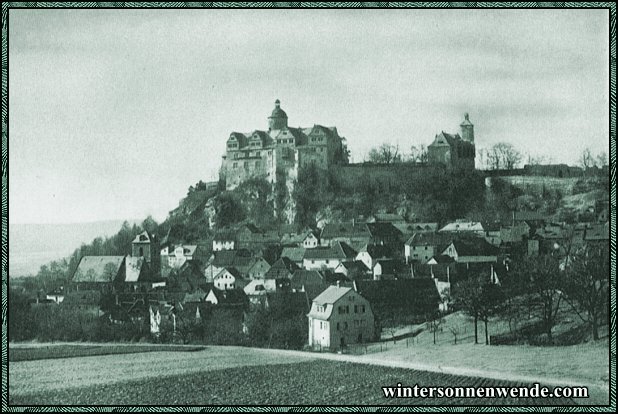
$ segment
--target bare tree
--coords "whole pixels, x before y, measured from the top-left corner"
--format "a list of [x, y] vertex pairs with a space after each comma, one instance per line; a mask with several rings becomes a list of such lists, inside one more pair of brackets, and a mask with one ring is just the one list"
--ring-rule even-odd
[[595, 161], [596, 161], [596, 165], [600, 168], [602, 168], [609, 165], [609, 159], [607, 153], [604, 151], [597, 155]]
[[494, 145], [487, 150], [485, 156], [489, 169], [505, 169], [509, 170], [514, 168], [522, 161], [522, 154], [511, 144], [503, 142]]
[[566, 284], [565, 289], [567, 301], [583, 322], [590, 326], [594, 341], [599, 339], [598, 325], [607, 308], [608, 300], [607, 290], [609, 286], [609, 252], [607, 248], [594, 248], [589, 246], [580, 250], [574, 254], [569, 267], [566, 271]]
[[426, 146], [422, 144], [419, 146], [412, 145], [410, 149], [409, 161], [411, 162], [426, 163], [428, 160], [428, 152]]
[[591, 150], [587, 146], [582, 152], [579, 158], [579, 162], [581, 166], [584, 170], [586, 170], [594, 166], [595, 162]]
[[369, 152], [368, 157], [370, 162], [384, 164], [389, 164], [401, 161], [401, 155], [399, 152], [399, 145], [395, 146], [390, 144], [385, 143], [376, 148], [372, 148]]
[[531, 296], [527, 303], [529, 307], [529, 312], [536, 315], [541, 321], [545, 330], [549, 343], [553, 342], [552, 330], [558, 321], [558, 315], [561, 302], [563, 298], [562, 290], [564, 283], [560, 268], [560, 263], [557, 257], [550, 255], [540, 255], [535, 257], [530, 257], [527, 261], [523, 262], [519, 272], [523, 275], [522, 279], [528, 279], [528, 291]]

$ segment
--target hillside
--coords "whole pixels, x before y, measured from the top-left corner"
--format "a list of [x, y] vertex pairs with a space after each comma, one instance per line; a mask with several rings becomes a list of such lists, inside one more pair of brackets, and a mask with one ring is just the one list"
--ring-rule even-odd
[[[41, 265], [68, 257], [76, 248], [85, 243], [90, 243], [95, 237], [108, 237], [118, 232], [123, 224], [122, 220], [113, 220], [84, 223], [58, 224], [9, 224], [9, 276], [12, 277], [36, 274]], [[128, 223], [132, 224], [137, 221], [131, 219]]]

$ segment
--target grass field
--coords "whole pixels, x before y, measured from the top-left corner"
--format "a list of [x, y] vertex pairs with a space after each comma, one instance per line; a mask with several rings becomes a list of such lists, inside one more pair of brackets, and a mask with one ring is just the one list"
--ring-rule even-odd
[[[80, 352], [94, 352], [91, 344], [40, 345], [36, 346], [16, 346], [29, 354], [25, 358], [40, 357], [48, 353], [53, 358], [12, 361], [8, 367], [9, 405], [170, 405], [257, 405], [264, 404], [287, 405], [309, 404], [376, 405], [392, 404], [428, 405], [544, 405], [605, 404], [605, 397], [583, 400], [532, 399], [526, 400], [498, 399], [464, 400], [444, 399], [385, 399], [381, 387], [400, 383], [409, 386], [521, 386], [535, 382], [551, 384], [551, 382], [522, 379], [505, 380], [501, 377], [486, 377], [454, 372], [415, 369], [415, 365], [390, 357], [386, 365], [374, 355], [356, 356], [236, 347], [206, 347], [202, 350], [181, 346], [100, 344], [99, 347], [110, 347], [106, 354], [65, 358], [53, 357], [75, 348], [82, 348]], [[143, 348], [149, 352], [126, 353]]]
[[19, 347], [11, 347], [8, 356], [8, 360], [12, 362], [37, 360], [44, 359], [64, 358], [90, 356], [133, 353], [171, 351], [181, 352], [187, 352], [203, 350], [204, 346], [155, 345], [147, 344], [143, 345], [139, 344], [133, 345], [77, 344], [64, 344], [62, 345], [41, 346]]
[[570, 399], [514, 399], [510, 398], [458, 399], [417, 399], [411, 398], [401, 399], [385, 398], [381, 387], [400, 383], [404, 385], [435, 386], [525, 386], [521, 383], [456, 376], [397, 368], [375, 367], [359, 364], [321, 360], [287, 364], [224, 369], [183, 375], [166, 376], [162, 378], [127, 381], [101, 386], [90, 386], [20, 395], [9, 394], [9, 404], [14, 405], [137, 405], [146, 404], [165, 405], [350, 405], [573, 405], [577, 402]]

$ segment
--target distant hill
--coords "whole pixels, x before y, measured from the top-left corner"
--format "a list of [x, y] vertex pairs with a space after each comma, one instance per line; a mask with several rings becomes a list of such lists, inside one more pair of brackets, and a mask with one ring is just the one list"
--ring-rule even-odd
[[[64, 258], [70, 255], [84, 243], [89, 243], [97, 237], [108, 237], [117, 233], [122, 226], [123, 220], [112, 220], [83, 223], [61, 224], [9, 224], [9, 249], [8, 253], [9, 263], [9, 277], [32, 275], [37, 273], [41, 265]], [[139, 222], [136, 220], [127, 220], [131, 224]]]

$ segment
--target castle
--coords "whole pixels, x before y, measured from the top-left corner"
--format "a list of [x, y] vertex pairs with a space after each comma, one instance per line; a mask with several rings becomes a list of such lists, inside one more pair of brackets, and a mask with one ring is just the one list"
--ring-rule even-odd
[[258, 130], [248, 133], [231, 132], [226, 144], [226, 152], [223, 157], [221, 171], [221, 178], [225, 180], [227, 190], [232, 190], [245, 181], [252, 178], [262, 178], [274, 185], [280, 179], [290, 183], [297, 177], [299, 168], [308, 164], [313, 163], [320, 168], [324, 169], [335, 163], [348, 163], [348, 158], [343, 142], [344, 138], [340, 137], [335, 127], [327, 127], [315, 124], [312, 128], [293, 128], [288, 126], [288, 118], [278, 99], [275, 102], [275, 107], [268, 119], [268, 131]]
[[434, 141], [427, 148], [428, 163], [433, 164], [441, 164], [450, 169], [461, 170], [473, 170], [475, 166], [474, 126], [470, 121], [467, 112], [464, 116], [464, 121], [460, 124], [461, 132], [461, 137], [458, 133], [454, 135], [443, 132], [435, 136]]

